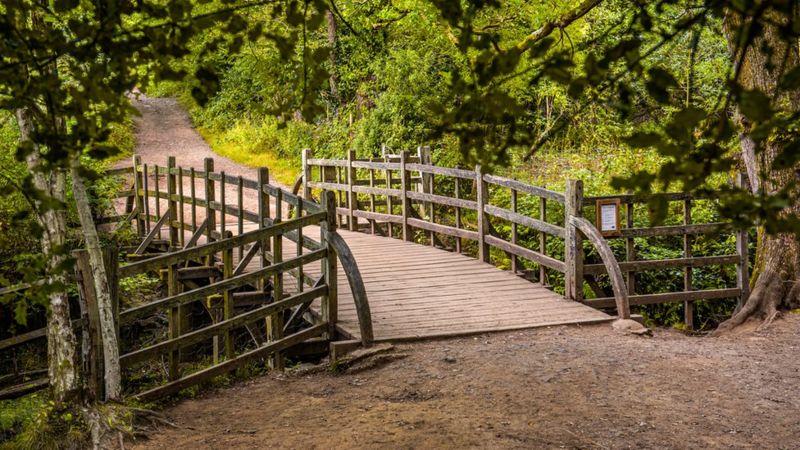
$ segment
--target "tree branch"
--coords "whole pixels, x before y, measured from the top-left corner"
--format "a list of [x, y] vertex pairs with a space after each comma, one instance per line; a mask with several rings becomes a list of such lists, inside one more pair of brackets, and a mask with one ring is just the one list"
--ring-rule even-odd
[[551, 34], [555, 29], [562, 29], [568, 26], [575, 21], [583, 17], [595, 7], [599, 5], [604, 0], [584, 0], [580, 5], [558, 19], [546, 22], [543, 26], [531, 33], [514, 47], [521, 53], [527, 51], [532, 45]]

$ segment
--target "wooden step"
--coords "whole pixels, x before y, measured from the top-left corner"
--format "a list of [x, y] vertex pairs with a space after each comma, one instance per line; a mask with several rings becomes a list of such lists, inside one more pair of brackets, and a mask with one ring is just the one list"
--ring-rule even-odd
[[197, 267], [187, 267], [178, 269], [178, 281], [191, 280], [203, 279], [218, 278], [222, 278], [222, 272], [219, 268], [211, 266], [199, 266]]
[[235, 307], [258, 306], [270, 303], [272, 299], [271, 289], [267, 292], [251, 291], [253, 292], [237, 292], [233, 294], [234, 304]]
[[[248, 291], [250, 292], [237, 292], [233, 293], [234, 307], [236, 308], [256, 306], [261, 306], [270, 303], [272, 300], [271, 292]], [[223, 298], [222, 294], [215, 294], [207, 297], [207, 304], [211, 307], [222, 302]]]

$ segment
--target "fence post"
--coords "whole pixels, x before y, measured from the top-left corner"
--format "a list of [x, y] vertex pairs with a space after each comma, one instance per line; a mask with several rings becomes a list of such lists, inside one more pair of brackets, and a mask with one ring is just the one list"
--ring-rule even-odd
[[176, 168], [176, 160], [174, 156], [168, 156], [167, 163], [167, 180], [168, 210], [170, 217], [168, 221], [169, 229], [169, 240], [170, 250], [178, 245], [178, 230], [175, 224], [179, 217], [178, 215], [176, 198], [177, 192], [177, 177], [175, 172]]
[[[391, 195], [386, 195], [386, 213], [392, 216], [393, 212], [393, 201]], [[386, 185], [386, 189], [392, 189], [392, 171], [388, 167], [385, 171]], [[393, 238], [393, 222], [387, 222], [387, 232], [388, 237]], [[386, 149], [385, 144], [382, 144], [382, 153], [384, 162], [389, 163], [390, 159], [386, 153]]]
[[477, 212], [478, 244], [478, 259], [486, 263], [490, 263], [490, 251], [489, 246], [485, 241], [486, 234], [489, 232], [488, 228], [487, 218], [485, 214], [485, 206], [488, 201], [488, 186], [483, 178], [483, 168], [479, 165], [475, 166], [476, 180], [476, 190]]
[[400, 166], [401, 188], [402, 230], [402, 236], [404, 241], [412, 241], [412, 233], [408, 224], [408, 220], [411, 208], [410, 201], [407, 195], [408, 190], [411, 189], [411, 185], [410, 174], [406, 168], [407, 160], [409, 155], [409, 151], [402, 151], [400, 155]]
[[[737, 304], [737, 310], [741, 308], [748, 300], [750, 293], [749, 254], [749, 229], [736, 231], [736, 245], [737, 253], [739, 257], [739, 261], [737, 265], [737, 286], [741, 291]], [[745, 173], [737, 173], [737, 187], [745, 189], [748, 185]]]
[[[433, 194], [435, 193], [434, 181], [435, 179], [434, 175], [430, 173], [420, 172], [421, 182], [421, 186], [420, 190], [422, 193]], [[418, 153], [419, 163], [423, 165], [432, 165], [432, 156], [429, 146], [420, 146], [418, 149]], [[435, 217], [434, 202], [423, 202], [423, 208], [428, 215], [428, 219], [431, 223], [435, 223]], [[435, 233], [429, 230], [430, 245], [435, 247]]]
[[[204, 180], [206, 207], [206, 216], [207, 224], [206, 228], [207, 242], [209, 243], [214, 241], [213, 234], [216, 230], [215, 211], [213, 210], [211, 205], [215, 198], [215, 189], [214, 182], [210, 176], [214, 170], [214, 162], [213, 158], [205, 158], [204, 163]], [[212, 265], [213, 261], [213, 255], [209, 255], [207, 259], [207, 265]]]
[[[157, 217], [159, 221], [162, 217], [160, 201], [161, 199], [160, 192], [160, 188], [159, 167], [156, 163], [152, 165], [154, 181], [153, 179], [155, 206], [156, 217]], [[163, 238], [162, 234], [162, 230], [163, 226], [159, 226], [157, 230], [158, 239], [160, 240]]]
[[[694, 314], [694, 303], [691, 299], [684, 302], [684, 323], [690, 330], [694, 328], [694, 324], [693, 320]], [[688, 225], [692, 223], [691, 210], [691, 200], [685, 199], [683, 206], [683, 221], [684, 225]], [[684, 291], [691, 291], [693, 288], [692, 271], [692, 267], [684, 267]], [[689, 259], [692, 255], [692, 249], [689, 234], [683, 233], [683, 257]], [[629, 283], [629, 294], [634, 292], [632, 288], [633, 284], [632, 279]], [[629, 207], [631, 209], [632, 203]], [[633, 277], [629, 275], [631, 279]]]
[[[539, 197], [539, 219], [543, 222], [547, 222], [547, 200], [543, 197]], [[543, 232], [539, 232], [539, 252], [543, 255], [547, 255], [547, 235]], [[547, 271], [544, 265], [540, 264], [539, 267], [539, 283], [543, 286], [547, 286]]]
[[143, 217], [145, 213], [144, 203], [143, 199], [144, 193], [140, 193], [143, 188], [143, 176], [141, 172], [141, 157], [137, 155], [133, 157], [134, 183], [134, 188], [135, 208], [137, 211], [136, 218], [136, 227], [139, 237], [143, 238], [147, 233], [145, 226], [145, 221]]
[[[276, 312], [270, 316], [267, 325], [267, 333], [270, 341], [275, 341], [280, 340], [283, 336], [284, 321], [282, 312]], [[284, 285], [282, 272], [274, 273], [272, 282], [273, 288], [273, 302], [280, 302], [283, 298]], [[277, 264], [283, 261], [282, 254], [283, 234], [279, 233], [273, 236], [272, 251], [272, 260], [273, 264]], [[274, 224], [282, 223], [282, 213], [283, 191], [279, 189], [276, 193], [276, 208]], [[284, 358], [282, 352], [275, 352], [270, 358], [270, 368], [280, 370], [284, 369]], [[297, 232], [302, 233], [301, 228]]]
[[[223, 279], [230, 279], [233, 275], [233, 247], [223, 249]], [[223, 320], [228, 320], [232, 318], [234, 314], [233, 292], [230, 290], [223, 291]], [[225, 331], [224, 339], [225, 341], [225, 355], [227, 359], [233, 358], [234, 354], [233, 332], [229, 329]]]
[[582, 301], [583, 259], [582, 240], [576, 228], [570, 224], [569, 218], [573, 216], [578, 217], [582, 217], [583, 183], [579, 180], [569, 180], [566, 187], [565, 202], [565, 263], [566, 267], [565, 278], [565, 297], [572, 300], [578, 301]]
[[321, 310], [322, 320], [328, 323], [328, 330], [324, 337], [333, 341], [336, 337], [336, 324], [338, 320], [337, 262], [337, 257], [335, 251], [328, 238], [328, 234], [336, 232], [336, 203], [335, 194], [330, 191], [323, 191], [321, 201], [327, 213], [327, 217], [325, 221], [321, 222], [322, 236], [322, 242], [326, 247], [328, 252], [323, 263], [323, 274], [328, 290], [327, 295], [323, 298]]
[[312, 158], [313, 154], [311, 150], [307, 148], [302, 150], [302, 162], [303, 178], [302, 185], [303, 197], [306, 199], [311, 200], [311, 188], [309, 183], [311, 182], [311, 166], [308, 165], [308, 160]]
[[347, 156], [347, 166], [348, 174], [347, 172], [348, 188], [348, 201], [347, 199], [349, 215], [348, 222], [350, 231], [358, 231], [358, 218], [353, 213], [354, 209], [358, 209], [357, 193], [354, 191], [353, 187], [356, 183], [356, 170], [352, 166], [353, 161], [355, 158], [355, 151], [349, 149]]
[[[419, 146], [418, 149], [418, 153], [419, 163], [423, 165], [432, 165], [432, 157], [431, 150], [429, 146]], [[433, 174], [423, 172], [421, 175], [422, 189], [420, 190], [424, 193], [433, 194], [433, 193], [430, 189], [433, 177]]]
[[[630, 262], [635, 261], [635, 242], [634, 238], [626, 238], [626, 261]], [[634, 227], [634, 203], [632, 202], [626, 204], [626, 227], [630, 229]], [[634, 295], [636, 290], [635, 275], [635, 271], [627, 271], [626, 274], [627, 288], [630, 295]]]
[[[169, 331], [168, 335], [170, 340], [179, 337], [181, 328], [180, 323], [182, 319], [182, 310], [178, 307], [171, 307], [168, 313]], [[170, 297], [177, 295], [180, 291], [180, 284], [178, 280], [178, 264], [172, 264], [168, 267], [167, 276], [167, 295]], [[169, 380], [176, 380], [179, 376], [180, 350], [175, 350], [169, 353], [168, 374]]]
[[[511, 197], [511, 207], [513, 212], [516, 213], [518, 212], [518, 197], [517, 192], [513, 187], [510, 191]], [[511, 222], [511, 243], [517, 246], [518, 240], [518, 231], [516, 222]], [[512, 273], [517, 274], [519, 270], [519, 261], [517, 255], [511, 255], [511, 269]]]
[[[264, 228], [268, 226], [267, 221], [271, 216], [270, 207], [270, 197], [268, 192], [265, 192], [265, 186], [269, 184], [269, 170], [265, 167], [260, 167], [257, 176], [259, 202], [258, 203], [259, 229]], [[260, 260], [259, 267], [262, 268], [266, 267], [270, 264], [267, 258], [267, 253], [271, 247], [269, 238], [265, 238], [258, 243], [260, 246]], [[259, 290], [264, 291], [266, 287], [266, 281], [262, 277], [258, 282], [258, 286]]]
[[108, 284], [109, 294], [117, 341], [120, 346], [120, 333], [119, 314], [120, 310], [119, 293], [119, 278], [118, 274], [119, 262], [119, 248], [116, 243], [112, 243], [104, 248], [104, 262]]

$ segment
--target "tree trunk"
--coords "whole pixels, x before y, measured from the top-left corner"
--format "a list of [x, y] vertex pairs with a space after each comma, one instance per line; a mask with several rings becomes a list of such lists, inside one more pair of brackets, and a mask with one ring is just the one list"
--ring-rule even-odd
[[329, 80], [331, 96], [337, 105], [341, 102], [338, 89], [338, 78], [336, 72], [336, 67], [337, 59], [336, 48], [337, 26], [335, 16], [331, 10], [326, 11], [327, 27], [327, 35], [328, 43], [331, 49], [330, 56], [330, 76]]
[[121, 393], [121, 379], [119, 357], [119, 348], [116, 333], [108, 278], [103, 259], [103, 254], [93, 217], [86, 187], [79, 171], [79, 163], [76, 159], [73, 163], [71, 173], [72, 177], [73, 193], [79, 217], [91, 268], [99, 311], [105, 373], [104, 375], [106, 399], [118, 399]]
[[[49, 294], [47, 326], [48, 360], [48, 374], [54, 401], [59, 405], [69, 401], [78, 393], [79, 386], [78, 369], [76, 362], [76, 337], [72, 329], [68, 298], [64, 290]], [[62, 205], [57, 208], [43, 208], [41, 202], [35, 205], [37, 220], [43, 231], [41, 242], [42, 253], [48, 258], [48, 284], [65, 284], [65, 277], [61, 267], [65, 259], [63, 248], [67, 232], [66, 223], [66, 212]], [[41, 157], [38, 146], [34, 146], [34, 150], [26, 157], [27, 166], [32, 176], [34, 187], [64, 205], [66, 197], [66, 175], [63, 170], [54, 170], [47, 174], [41, 171]], [[33, 120], [31, 112], [27, 109], [18, 109], [16, 113], [22, 143], [29, 141], [33, 128]]]
[[[753, 289], [749, 298], [741, 309], [719, 327], [718, 331], [724, 331], [738, 326], [752, 318], [766, 320], [766, 325], [775, 318], [780, 309], [796, 307], [800, 290], [797, 283], [800, 273], [800, 245], [796, 236], [792, 234], [768, 234], [760, 230], [757, 247]], [[739, 81], [745, 89], [752, 90], [756, 89], [774, 99], [772, 109], [793, 112], [800, 110], [800, 92], [778, 92], [778, 86], [782, 73], [800, 65], [797, 41], [788, 42], [780, 33], [775, 24], [784, 22], [786, 18], [772, 11], [767, 11], [763, 34], [755, 39], [743, 58]], [[755, 144], [748, 136], [740, 138], [743, 160], [747, 166], [748, 176], [751, 180], [751, 187], [772, 195], [793, 181], [797, 167], [783, 170], [773, 170], [773, 162], [782, 149], [781, 141], [774, 136], [766, 140], [762, 153], [753, 152]], [[724, 30], [731, 48], [737, 48], [737, 31], [748, 24], [738, 14], [729, 12], [725, 19]], [[800, 204], [796, 203], [785, 210], [787, 215], [800, 213]], [[766, 42], [772, 49], [772, 58], [763, 51]], [[733, 51], [734, 60], [738, 61], [741, 53]]]

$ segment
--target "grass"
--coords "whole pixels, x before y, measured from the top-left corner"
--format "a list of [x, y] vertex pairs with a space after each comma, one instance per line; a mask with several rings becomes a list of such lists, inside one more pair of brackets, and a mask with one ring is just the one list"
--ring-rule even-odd
[[266, 167], [270, 168], [270, 177], [284, 186], [291, 188], [301, 171], [294, 161], [279, 158], [274, 150], [265, 147], [264, 141], [259, 136], [258, 129], [248, 124], [239, 124], [229, 129], [221, 132], [206, 128], [198, 128], [198, 132], [209, 144], [215, 153], [228, 158], [240, 164], [253, 168]]

